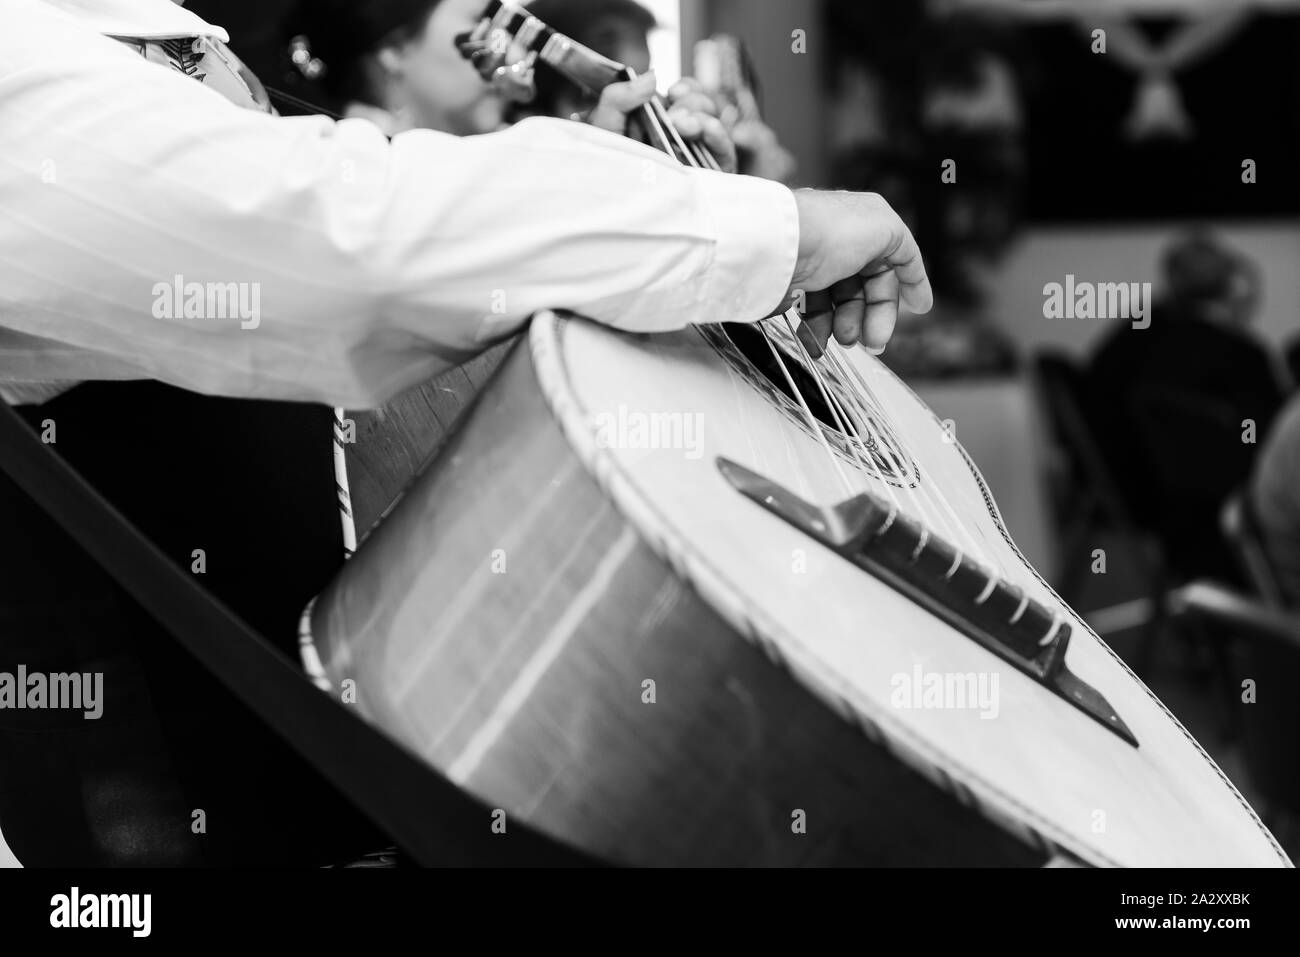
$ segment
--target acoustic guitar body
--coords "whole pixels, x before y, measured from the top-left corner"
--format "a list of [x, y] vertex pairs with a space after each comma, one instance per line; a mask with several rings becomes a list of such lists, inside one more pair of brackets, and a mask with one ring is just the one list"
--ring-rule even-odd
[[860, 349], [842, 351], [832, 389], [853, 388], [866, 397], [858, 446], [841, 421], [812, 423], [753, 347], [711, 326], [651, 337], [617, 333], [577, 318], [541, 313], [438, 454], [313, 607], [310, 637], [333, 685], [352, 679], [365, 718], [511, 819], [619, 863], [658, 865], [954, 864], [1031, 865], [1062, 859], [1100, 866], [1286, 866], [1288, 859], [1237, 791], [1177, 720], [1030, 568], [1008, 537], [980, 476], [946, 428], [884, 365]]
[[345, 444], [350, 501], [357, 535], [360, 540], [379, 522], [413, 480], [435, 456], [509, 351], [512, 340], [496, 345], [462, 365], [406, 391], [378, 409], [347, 412], [356, 426], [354, 441]]

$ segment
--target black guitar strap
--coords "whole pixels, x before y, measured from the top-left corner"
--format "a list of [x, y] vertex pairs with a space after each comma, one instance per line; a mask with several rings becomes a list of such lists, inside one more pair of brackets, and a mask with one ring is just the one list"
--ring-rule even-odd
[[421, 864], [428, 866], [569, 866], [595, 863], [591, 859], [520, 824], [509, 824], [506, 834], [493, 834], [490, 809], [452, 784], [423, 761], [312, 684], [265, 639], [170, 560], [40, 438], [8, 404], [0, 400], [0, 467], [194, 657]]

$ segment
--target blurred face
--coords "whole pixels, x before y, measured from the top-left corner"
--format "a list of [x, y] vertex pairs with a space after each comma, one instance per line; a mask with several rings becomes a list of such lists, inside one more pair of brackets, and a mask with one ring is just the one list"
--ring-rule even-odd
[[650, 67], [650, 55], [645, 30], [632, 21], [616, 17], [605, 17], [595, 21], [583, 38], [583, 42], [607, 56], [630, 67], [639, 74], [647, 71]]
[[386, 77], [386, 109], [404, 111], [409, 126], [434, 129], [458, 135], [471, 135], [495, 131], [503, 126], [504, 104], [456, 48], [455, 37], [477, 25], [486, 6], [486, 0], [442, 0], [431, 13], [424, 30], [406, 43], [380, 51], [379, 58]]

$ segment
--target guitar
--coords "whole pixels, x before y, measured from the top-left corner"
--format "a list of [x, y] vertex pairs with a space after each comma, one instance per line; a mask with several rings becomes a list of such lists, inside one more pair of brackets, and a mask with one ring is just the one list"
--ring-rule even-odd
[[[979, 472], [947, 430], [902, 381], [863, 349], [832, 346], [814, 362], [794, 334], [796, 315], [653, 335], [622, 334], [573, 315], [539, 313], [434, 459], [306, 614], [306, 641], [329, 686], [350, 682], [363, 717], [455, 782], [513, 818], [605, 859], [632, 864], [1084, 864], [1098, 866], [1289, 866], [1286, 855], [1220, 769], [1156, 697], [1027, 563], [1007, 533]], [[593, 90], [628, 73], [510, 5], [494, 1], [468, 43], [477, 67], [496, 83], [522, 85], [539, 59]]]
[[347, 501], [356, 535], [362, 537], [382, 520], [417, 474], [432, 460], [504, 358], [514, 340], [497, 344], [470, 360], [406, 391], [375, 410], [336, 410], [335, 455], [344, 455]]

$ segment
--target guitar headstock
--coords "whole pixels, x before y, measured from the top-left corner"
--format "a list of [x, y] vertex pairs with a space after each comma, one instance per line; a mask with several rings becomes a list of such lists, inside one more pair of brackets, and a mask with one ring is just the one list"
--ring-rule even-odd
[[627, 67], [602, 55], [556, 31], [515, 3], [490, 0], [479, 24], [472, 31], [457, 37], [457, 45], [462, 55], [472, 63], [483, 78], [511, 102], [528, 103], [535, 97], [534, 70], [537, 61], [545, 63], [590, 94], [598, 94], [608, 85], [630, 78], [631, 74]]

